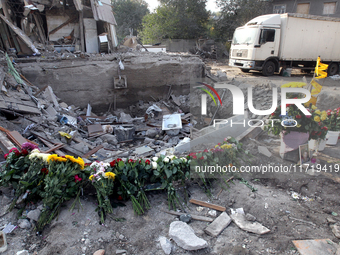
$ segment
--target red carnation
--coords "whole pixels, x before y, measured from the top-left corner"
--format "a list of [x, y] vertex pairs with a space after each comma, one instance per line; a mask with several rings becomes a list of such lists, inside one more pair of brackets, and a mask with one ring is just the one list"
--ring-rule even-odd
[[295, 119], [301, 119], [301, 117], [303, 116], [299, 115], [294, 116], [297, 118]]
[[10, 153], [8, 153], [4, 155], [4, 158], [7, 159], [7, 158], [9, 154]]
[[116, 161], [117, 162], [119, 162], [123, 160], [121, 158], [117, 158]]
[[197, 159], [197, 156], [195, 155], [191, 157], [193, 157], [193, 159]]
[[110, 162], [110, 166], [113, 167], [116, 165], [116, 160], [114, 160]]
[[208, 152], [207, 148], [206, 150], [205, 148], [204, 152]]
[[17, 148], [13, 147], [14, 148], [10, 149], [9, 153], [14, 152], [19, 152]]
[[275, 114], [274, 111], [271, 115], [272, 116], [276, 115]]
[[132, 159], [129, 159], [128, 162], [129, 163], [133, 163], [136, 162]]
[[124, 200], [123, 199], [121, 195], [119, 195], [117, 199], [120, 201]]
[[146, 161], [145, 159], [145, 163], [149, 165], [151, 164], [151, 162], [148, 158]]
[[42, 173], [47, 175], [49, 171], [48, 170], [47, 168], [42, 168], [41, 171]]
[[25, 149], [24, 148], [21, 152], [21, 154], [25, 156], [28, 155], [28, 151]]
[[200, 159], [201, 160], [205, 159], [204, 158], [203, 155]]

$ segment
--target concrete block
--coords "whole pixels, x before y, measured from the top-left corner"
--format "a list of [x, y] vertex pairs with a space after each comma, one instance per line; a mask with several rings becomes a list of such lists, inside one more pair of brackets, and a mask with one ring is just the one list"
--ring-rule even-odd
[[203, 230], [209, 235], [215, 237], [217, 236], [230, 224], [231, 220], [231, 219], [227, 213], [223, 212], [222, 212], [219, 217], [218, 217], [207, 227]]

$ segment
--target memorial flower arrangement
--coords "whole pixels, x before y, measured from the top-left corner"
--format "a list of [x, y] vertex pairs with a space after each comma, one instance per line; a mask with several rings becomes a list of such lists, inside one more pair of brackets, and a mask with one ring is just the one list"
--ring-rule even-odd
[[328, 118], [324, 122], [329, 131], [340, 131], [340, 107], [333, 110], [330, 109], [326, 111], [326, 112]]
[[42, 230], [45, 225], [51, 222], [58, 212], [62, 203], [71, 199], [71, 198], [76, 197], [82, 184], [86, 181], [86, 174], [84, 171], [84, 161], [80, 158], [75, 158], [72, 156], [68, 155], [60, 157], [56, 154], [48, 155], [46, 160], [48, 164], [47, 170], [41, 171], [46, 174], [43, 183], [43, 190], [40, 194], [43, 202], [43, 209], [37, 224], [38, 230]]
[[27, 203], [42, 201], [43, 209], [36, 226], [37, 230], [41, 231], [59, 212], [62, 203], [75, 197], [74, 205], [79, 197], [81, 189], [87, 184], [92, 184], [97, 190], [98, 209], [101, 223], [104, 223], [105, 215], [113, 212], [110, 197], [115, 193], [121, 199], [131, 199], [134, 211], [139, 215], [151, 207], [146, 192], [150, 190], [163, 190], [167, 191], [169, 210], [184, 206], [176, 188], [179, 185], [185, 186], [185, 181], [193, 177], [190, 171], [190, 163], [195, 162], [201, 162], [203, 159], [230, 165], [237, 163], [237, 158], [241, 153], [241, 145], [234, 139], [229, 137], [213, 148], [204, 152], [192, 153], [186, 157], [179, 158], [173, 155], [154, 157], [150, 159], [123, 159], [117, 158], [109, 163], [95, 162], [86, 165], [83, 160], [69, 155], [61, 156], [43, 153], [33, 144], [24, 144], [20, 151], [14, 147], [6, 157], [6, 161], [0, 172], [0, 186], [11, 185], [15, 190], [15, 197], [9, 209], [13, 209], [19, 200]]
[[10, 184], [12, 185], [14, 189], [16, 189], [18, 185], [20, 179], [27, 171], [30, 165], [30, 161], [28, 155], [29, 154], [28, 150], [24, 149], [23, 148], [20, 152], [17, 148], [12, 148], [9, 152], [9, 153], [4, 155], [6, 162], [3, 166], [2, 170], [0, 173], [0, 186], [7, 186]]
[[286, 114], [281, 116], [281, 106], [277, 107], [275, 111], [270, 116], [265, 127], [265, 131], [271, 132], [275, 135], [279, 135], [281, 133], [287, 134], [293, 131], [309, 134], [309, 139], [324, 139], [326, 135], [328, 128], [324, 125], [327, 118], [327, 115], [325, 111], [322, 112], [313, 105], [312, 107], [307, 109], [312, 115], [306, 115], [301, 112], [296, 105], [292, 105], [286, 104]]
[[91, 183], [96, 189], [98, 206], [96, 210], [99, 213], [101, 222], [103, 224], [105, 220], [105, 215], [113, 212], [113, 210], [109, 197], [113, 192], [115, 176], [117, 176], [112, 172], [112, 168], [109, 163], [99, 162], [94, 161], [89, 167], [90, 175], [89, 179]]

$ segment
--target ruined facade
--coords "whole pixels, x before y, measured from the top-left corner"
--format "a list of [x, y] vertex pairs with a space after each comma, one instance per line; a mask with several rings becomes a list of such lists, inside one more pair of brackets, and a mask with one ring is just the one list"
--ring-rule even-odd
[[118, 44], [115, 26], [117, 25], [113, 14], [110, 0], [66, 0], [62, 1], [50, 0], [18, 1], [20, 0], [1, 0], [0, 5], [0, 48], [4, 51], [17, 54], [17, 57], [31, 55], [39, 55], [41, 50], [58, 51], [59, 53], [62, 49], [74, 52], [78, 51], [90, 53], [111, 52]]

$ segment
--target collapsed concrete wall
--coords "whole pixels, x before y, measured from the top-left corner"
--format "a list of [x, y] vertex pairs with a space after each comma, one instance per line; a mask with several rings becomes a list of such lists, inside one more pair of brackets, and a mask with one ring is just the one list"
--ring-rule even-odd
[[[18, 59], [18, 63], [24, 76], [35, 85], [41, 88], [47, 85], [52, 87], [56, 95], [69, 105], [72, 104], [82, 107], [86, 107], [89, 102], [95, 111], [107, 111], [110, 104], [113, 105], [116, 97], [116, 106], [122, 108], [138, 102], [138, 100], [151, 101], [155, 99], [167, 97], [170, 87], [165, 85], [172, 85], [172, 90], [174, 94], [189, 93], [191, 80], [202, 77], [205, 71], [204, 64], [199, 57], [190, 55], [170, 55], [163, 53], [145, 53], [135, 53], [115, 54], [87, 59], [78, 58], [62, 59], [57, 60], [39, 59], [39, 61], [27, 59]], [[118, 77], [119, 73], [127, 77], [127, 89], [114, 89], [114, 77]], [[118, 69], [120, 59], [124, 66], [124, 70]]]

